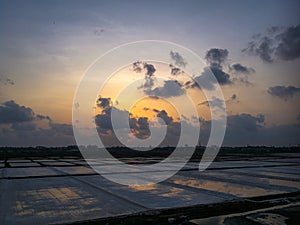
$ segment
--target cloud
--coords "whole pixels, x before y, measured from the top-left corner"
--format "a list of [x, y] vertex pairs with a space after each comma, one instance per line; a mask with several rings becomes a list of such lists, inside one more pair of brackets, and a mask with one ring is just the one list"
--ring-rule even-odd
[[0, 83], [2, 83], [4, 85], [13, 85], [16, 83], [11, 79], [9, 78], [4, 76], [4, 75], [0, 73]]
[[138, 72], [136, 73], [140, 73], [144, 70], [143, 69], [147, 70], [145, 72], [145, 76], [149, 76], [150, 77], [154, 76], [154, 74], [156, 71], [155, 67], [154, 66], [154, 65], [144, 62], [138, 61], [137, 61], [132, 64], [133, 71]]
[[142, 67], [142, 62], [138, 61], [137, 61], [132, 64], [133, 70], [134, 71], [138, 73], [140, 73], [141, 72], [143, 68]]
[[300, 25], [296, 25], [298, 26], [292, 26], [288, 28], [277, 37], [281, 40], [280, 41], [275, 52], [276, 55], [279, 59], [288, 61], [296, 59], [300, 57]]
[[229, 66], [229, 70], [233, 76], [232, 77], [231, 81], [234, 83], [239, 83], [244, 84], [247, 86], [253, 86], [253, 83], [248, 80], [248, 75], [249, 75], [256, 72], [255, 71], [253, 68], [249, 67], [247, 67], [239, 63], [236, 63]]
[[263, 37], [258, 41], [253, 41], [248, 43], [248, 47], [242, 50], [242, 52], [245, 52], [251, 55], [255, 55], [260, 57], [262, 61], [270, 63], [274, 61], [273, 60], [272, 54], [274, 50], [272, 46], [272, 41], [271, 39], [267, 37]]
[[130, 124], [131, 126], [131, 130], [137, 138], [143, 139], [147, 138], [151, 135], [149, 127], [149, 121], [147, 117], [139, 117], [138, 119], [134, 118], [131, 118]]
[[216, 108], [225, 109], [225, 101], [216, 97], [213, 97], [212, 100], [208, 101], [204, 101], [198, 104], [201, 105], [199, 106], [204, 105], [208, 107]]
[[45, 120], [43, 119], [50, 121], [48, 122], [52, 122], [52, 119], [48, 116], [46, 116], [38, 114], [36, 116], [37, 121], [38, 120]]
[[11, 130], [18, 131], [34, 131], [36, 128], [36, 124], [31, 122], [25, 122], [21, 123], [12, 123], [11, 128], [13, 129]]
[[[59, 146], [72, 145], [76, 143], [74, 138], [71, 124], [64, 124], [54, 123], [49, 117], [37, 114], [29, 107], [21, 106], [13, 101], [9, 101], [1, 105], [1, 109], [8, 107], [22, 112], [25, 110], [32, 112], [33, 116], [24, 117], [28, 119], [19, 119], [22, 117], [17, 117], [14, 119], [6, 120], [5, 123], [0, 124], [0, 146], [35, 146], [39, 145], [50, 146]], [[243, 113], [244, 114], [229, 115], [227, 118], [227, 127], [223, 146], [230, 146], [263, 145], [271, 146], [298, 145], [299, 143], [300, 124], [284, 124], [273, 126], [265, 126], [265, 118], [263, 114], [254, 115]], [[158, 110], [152, 109], [158, 117], [164, 120], [167, 127], [167, 134], [163, 141], [159, 146], [176, 146], [181, 135], [184, 135], [185, 142], [189, 143], [190, 134], [181, 134], [181, 126], [189, 127], [189, 132], [196, 132], [196, 127], [189, 123], [187, 118], [180, 122], [175, 121], [173, 117], [164, 110]], [[131, 129], [132, 134], [139, 138], [146, 138], [151, 134], [149, 128], [149, 119], [146, 117], [132, 117], [127, 111], [114, 108], [117, 114], [117, 129], [122, 129], [128, 121]], [[105, 108], [95, 119], [99, 135], [106, 146], [122, 146], [112, 130], [110, 113], [113, 107], [111, 105]], [[200, 121], [201, 125], [200, 138], [201, 143], [205, 144], [210, 134], [210, 127], [211, 121], [207, 121], [203, 119], [192, 116], [191, 121], [195, 120]], [[43, 127], [40, 123], [41, 119], [47, 126]], [[154, 127], [154, 131], [162, 128], [158, 127]], [[5, 115], [1, 110], [1, 117]], [[236, 99], [233, 94], [231, 99]], [[12, 113], [9, 109], [6, 113]]]
[[158, 113], [161, 111], [157, 109], [153, 109], [152, 111]]
[[1, 104], [0, 107], [0, 124], [16, 123], [21, 122], [25, 122], [32, 121], [35, 119], [35, 115], [32, 109], [28, 107], [22, 106], [19, 105], [12, 100], [11, 101], [7, 101]]
[[174, 64], [180, 67], [184, 67], [188, 64], [187, 63], [181, 55], [177, 52], [170, 51], [170, 54], [171, 58], [174, 62]]
[[[172, 97], [183, 95], [185, 92], [183, 85], [176, 80], [166, 80], [162, 86], [160, 86], [153, 88], [155, 85], [155, 79], [154, 74], [156, 71], [154, 65], [138, 61], [134, 63], [133, 64], [133, 70], [139, 73], [140, 72], [144, 69], [146, 70], [144, 83], [140, 86], [139, 85], [138, 89], [143, 89], [144, 93], [150, 96], [157, 97], [163, 97], [167, 98]], [[177, 75], [182, 72], [179, 68], [172, 66], [174, 65], [168, 65], [171, 69], [171, 74], [173, 75]]]
[[166, 125], [168, 125], [173, 122], [173, 118], [170, 116], [168, 116], [167, 112], [165, 110], [161, 110], [163, 111], [159, 111], [157, 114], [157, 117], [162, 118], [164, 121]]
[[154, 65], [139, 61], [137, 61], [132, 64], [134, 72], [140, 73], [144, 70], [146, 70], [145, 73], [145, 78], [144, 84], [143, 84], [137, 88], [140, 89], [151, 89], [155, 84], [154, 74], [156, 71]]
[[129, 118], [128, 119], [129, 112], [125, 110], [120, 110], [117, 108], [113, 107], [109, 106], [111, 107], [106, 107], [106, 108], [102, 110], [101, 114], [97, 114], [95, 117], [95, 122], [99, 129], [100, 133], [106, 133], [110, 130], [112, 130], [111, 113], [112, 109], [114, 109], [116, 113], [116, 120], [117, 118], [116, 124], [119, 126], [116, 128], [125, 128], [128, 120]]
[[[223, 71], [221, 68], [213, 66], [209, 67], [205, 67], [203, 72], [198, 76], [194, 77], [194, 82], [189, 82], [185, 83], [186, 87], [189, 88], [194, 88], [198, 87], [199, 89], [198, 83], [202, 85], [200, 86], [208, 90], [213, 90], [215, 87], [216, 81], [221, 85], [225, 85], [232, 84], [232, 82], [230, 79], [230, 75]], [[217, 80], [212, 79], [211, 80], [212, 72], [216, 79]]]
[[[111, 102], [107, 102], [106, 106], [100, 114], [95, 115], [95, 124], [96, 122], [98, 132], [102, 140], [106, 144], [111, 145], [115, 144], [116, 145], [122, 145], [118, 139], [115, 135], [114, 129], [122, 129], [126, 128], [128, 123], [132, 133], [137, 137], [143, 139], [149, 136], [150, 134], [149, 126], [149, 122], [147, 117], [141, 117], [137, 118], [133, 117], [129, 117], [132, 115], [128, 111], [124, 110], [121, 110], [117, 108], [112, 106]], [[116, 127], [113, 128], [111, 119], [112, 110], [114, 110], [115, 115], [114, 120]], [[109, 136], [110, 136], [108, 140], [104, 140]], [[110, 101], [110, 98], [106, 98], [109, 100]]]
[[155, 84], [155, 79], [152, 77], [146, 76], [144, 82], [141, 86], [138, 87], [138, 89], [144, 89], [148, 90], [152, 88]]
[[235, 63], [237, 64], [232, 64], [229, 69], [231, 69], [229, 70], [236, 73], [249, 74], [253, 73], [256, 71], [253, 68], [244, 66], [239, 63]]
[[146, 69], [146, 74], [145, 75], [150, 77], [153, 76], [154, 76], [154, 74], [156, 71], [155, 67], [154, 66], [154, 65], [146, 63], [144, 63], [144, 69]]
[[105, 30], [102, 28], [98, 29], [95, 29], [93, 33], [94, 33], [95, 36], [101, 36], [104, 32]]
[[235, 94], [233, 94], [230, 98], [230, 100], [234, 101], [235, 100], [237, 99], [237, 95]]
[[236, 115], [232, 115], [227, 117], [227, 126], [226, 133], [223, 144], [225, 146], [234, 146], [257, 145], [276, 146], [299, 145], [299, 138], [300, 126], [296, 124], [285, 124], [267, 127], [264, 124], [265, 117], [260, 114], [255, 116], [248, 114], [240, 114]]
[[97, 101], [97, 106], [100, 107], [104, 109], [110, 106], [111, 100], [111, 98], [105, 98], [99, 97]]
[[146, 94], [152, 96], [162, 97], [167, 98], [179, 96], [183, 95], [185, 92], [185, 91], [182, 86], [178, 81], [174, 80], [166, 80], [165, 82], [164, 80], [164, 85], [153, 89], [145, 89], [144, 92]]
[[[153, 127], [154, 131], [153, 135], [150, 132], [149, 126], [150, 120], [146, 117], [134, 117], [132, 116], [128, 117], [129, 113], [128, 111], [125, 111], [114, 108], [116, 115], [117, 121], [114, 121], [117, 125], [116, 129], [123, 129], [129, 121], [130, 131], [127, 135], [129, 139], [124, 139], [125, 143], [129, 141], [132, 134], [137, 137], [143, 139], [148, 137], [151, 135], [155, 136], [155, 131], [163, 128], [158, 126]], [[107, 146], [123, 146], [116, 136], [111, 123], [111, 113], [112, 107], [105, 110], [100, 114], [95, 117], [95, 120], [97, 127], [99, 135], [103, 143]], [[155, 115], [165, 121], [160, 125], [166, 125], [167, 131], [166, 136], [159, 146], [175, 146], [177, 143], [180, 137], [181, 126], [180, 123], [174, 121], [173, 117], [168, 115], [168, 113], [164, 110], [151, 109], [157, 114]], [[190, 125], [186, 124], [186, 126], [192, 126]], [[151, 110], [147, 108], [146, 110]]]
[[259, 114], [256, 116], [251, 116], [253, 115], [242, 113], [244, 114], [232, 115], [228, 117], [227, 118], [227, 124], [228, 128], [243, 131], [254, 131], [262, 127], [262, 123], [263, 123], [265, 119], [264, 115], [260, 114]]
[[238, 98], [236, 94], [233, 94], [227, 101], [226, 99], [226, 103], [230, 103], [239, 102]]
[[5, 146], [35, 146], [39, 145], [52, 146], [58, 146], [73, 145], [76, 143], [74, 138], [73, 133], [72, 125], [68, 124], [62, 124], [54, 123], [50, 117], [43, 115], [39, 114], [35, 114], [33, 110], [29, 107], [23, 106], [18, 104], [12, 100], [3, 103], [0, 107], [0, 145]]
[[275, 60], [291, 61], [296, 59], [300, 57], [300, 25], [295, 26], [291, 26], [284, 29], [279, 27], [273, 27], [267, 31], [265, 35], [261, 34], [257, 36], [250, 42], [248, 44], [247, 48], [243, 49], [242, 52], [245, 52], [251, 55], [259, 56], [262, 61], [269, 63], [273, 62]]
[[15, 84], [13, 80], [9, 78], [1, 78], [0, 76], [0, 83], [4, 84], [5, 85], [14, 85]]
[[211, 48], [206, 53], [205, 58], [210, 65], [216, 65], [220, 66], [222, 64], [227, 60], [229, 53], [227, 49]]
[[282, 99], [286, 100], [293, 97], [297, 94], [300, 93], [300, 88], [292, 86], [273, 86], [268, 89], [268, 93], [273, 96], [276, 97], [282, 98]]
[[182, 73], [181, 69], [174, 66], [175, 65], [170, 64], [169, 66], [171, 70], [170, 74], [171, 72], [171, 75], [177, 76], [175, 75], [178, 75]]
[[[223, 69], [223, 65], [226, 61], [227, 60], [229, 55], [229, 51], [227, 49], [211, 48], [206, 53], [205, 58], [210, 66], [204, 68], [202, 73], [201, 74], [194, 77], [194, 81], [189, 81], [185, 83], [185, 87], [190, 88], [192, 88], [199, 87], [198, 83], [201, 84], [201, 87], [208, 90], [212, 90], [215, 89], [216, 82], [220, 85], [227, 85], [232, 84], [234, 80], [232, 79], [231, 78], [230, 74], [224, 71]], [[237, 64], [233, 66], [235, 67], [234, 68], [240, 69], [241, 64]], [[216, 80], [212, 79], [211, 75], [213, 74], [215, 76]]]
[[73, 136], [73, 130], [72, 125], [68, 124], [64, 124], [54, 123], [53, 122], [49, 123], [49, 124], [52, 132], [56, 134], [63, 134], [69, 136]]
[[210, 67], [211, 72], [214, 74], [216, 79], [220, 85], [232, 84], [231, 83], [233, 82], [230, 79], [230, 75], [222, 70], [221, 68], [217, 67]]

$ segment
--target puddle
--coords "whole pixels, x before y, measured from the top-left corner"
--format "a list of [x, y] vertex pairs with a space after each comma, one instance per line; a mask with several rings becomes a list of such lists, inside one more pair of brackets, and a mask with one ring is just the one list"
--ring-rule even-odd
[[277, 191], [273, 190], [250, 186], [244, 185], [235, 184], [227, 182], [218, 181], [214, 181], [203, 179], [197, 179], [189, 178], [181, 176], [175, 176], [171, 181], [175, 184], [177, 184], [191, 187], [196, 188], [225, 193], [240, 197], [248, 197], [266, 195], [278, 193], [281, 193], [281, 191]]
[[55, 169], [71, 175], [82, 174], [95, 174], [96, 172], [90, 168], [89, 168], [82, 166], [72, 166], [68, 167], [52, 167]]
[[[266, 213], [266, 211], [277, 210], [300, 205], [299, 203], [292, 203], [292, 204], [277, 206], [256, 210], [246, 212], [242, 213], [238, 213], [226, 215], [212, 217], [200, 219], [196, 219], [189, 221], [192, 223], [198, 225], [227, 225], [225, 224], [238, 225], [242, 223], [238, 222], [230, 221], [236, 217], [239, 217], [246, 216], [246, 218], [263, 225], [286, 225], [285, 221], [287, 218], [278, 214], [272, 213]], [[228, 221], [229, 219], [229, 223], [227, 223]]]
[[252, 221], [260, 223], [262, 225], [286, 225], [286, 222], [285, 222], [288, 218], [283, 216], [279, 214], [271, 213], [257, 213], [259, 214], [250, 215], [246, 217], [248, 219]]

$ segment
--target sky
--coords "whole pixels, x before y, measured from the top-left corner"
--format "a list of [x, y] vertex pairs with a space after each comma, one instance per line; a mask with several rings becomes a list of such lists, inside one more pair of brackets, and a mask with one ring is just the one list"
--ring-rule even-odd
[[[288, 146], [300, 144], [300, 81], [299, 77], [300, 49], [300, 4], [296, 1], [191, 1], [75, 1], [10, 1], [0, 0], [0, 146], [59, 146], [76, 144], [72, 126], [72, 113], [77, 86], [89, 66], [100, 56], [118, 46], [131, 42], [146, 40], [159, 40], [175, 43], [191, 50], [201, 58], [201, 71], [195, 74], [188, 74], [185, 70], [191, 63], [182, 53], [170, 50], [166, 52], [172, 65], [160, 62], [133, 61], [114, 73], [95, 97], [95, 109], [93, 115], [87, 115], [95, 125], [101, 139], [107, 146], [126, 145], [134, 136], [143, 140], [151, 136], [149, 126], [155, 117], [165, 120], [154, 125], [155, 129], [167, 128], [167, 134], [160, 146], [177, 145], [181, 126], [191, 127], [190, 132], [197, 128], [199, 121], [201, 126], [199, 144], [205, 144], [211, 128], [211, 112], [226, 109], [227, 115], [227, 125], [223, 145], [228, 146], [263, 145], [272, 146]], [[123, 144], [117, 139], [112, 128], [110, 112], [115, 109], [119, 115], [131, 117], [121, 122], [129, 121], [131, 132], [124, 133], [128, 139]], [[202, 92], [214, 89], [216, 84], [208, 83], [205, 78], [209, 72], [213, 73], [224, 95], [223, 103], [218, 97], [206, 99]], [[180, 105], [185, 105], [184, 95], [190, 95], [198, 113], [191, 112], [188, 107], [182, 112], [177, 112], [170, 102], [175, 102]], [[118, 90], [137, 80], [136, 86], [132, 86], [132, 95], [123, 95], [117, 100]], [[106, 77], [100, 67], [97, 79], [101, 80]], [[198, 88], [195, 82], [204, 83], [204, 89]], [[132, 107], [129, 103], [133, 99], [137, 100]], [[123, 61], [116, 58], [111, 64]], [[186, 145], [191, 145], [187, 134]]]

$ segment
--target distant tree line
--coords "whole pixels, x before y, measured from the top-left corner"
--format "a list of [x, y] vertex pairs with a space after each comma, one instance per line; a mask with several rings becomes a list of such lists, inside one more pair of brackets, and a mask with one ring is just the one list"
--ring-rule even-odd
[[[46, 147], [42, 146], [30, 147], [0, 147], [0, 159], [15, 158], [38, 157], [82, 157], [81, 153], [79, 150], [78, 146], [72, 145], [73, 146], [57, 147]], [[239, 157], [259, 156], [277, 153], [300, 153], [300, 146], [284, 147], [255, 146], [248, 146], [246, 147], [222, 147], [219, 152], [217, 156], [232, 155], [239, 155]], [[152, 150], [146, 151], [140, 151], [134, 150], [124, 147], [111, 147], [106, 149], [115, 157], [120, 158], [150, 157], [166, 158], [174, 151], [175, 147], [159, 147]], [[201, 146], [197, 146], [192, 158], [193, 159], [200, 159], [205, 151], [205, 147]], [[185, 149], [189, 147], [181, 147]]]

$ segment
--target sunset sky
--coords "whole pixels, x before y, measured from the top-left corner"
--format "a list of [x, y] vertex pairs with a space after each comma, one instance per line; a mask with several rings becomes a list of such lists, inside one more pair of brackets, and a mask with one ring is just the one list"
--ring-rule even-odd
[[[72, 127], [72, 114], [73, 100], [77, 86], [86, 70], [97, 58], [113, 48], [129, 42], [145, 40], [159, 40], [173, 42], [192, 50], [202, 59], [203, 71], [198, 74], [186, 74], [180, 60], [189, 65], [188, 59], [182, 58], [179, 52], [168, 52], [175, 68], [180, 68], [180, 73], [174, 75], [169, 64], [157, 62], [141, 62], [137, 65], [134, 61], [115, 73], [100, 92], [94, 116], [100, 137], [108, 145], [119, 145], [112, 134], [109, 113], [111, 108], [115, 108], [121, 112], [130, 111], [133, 135], [144, 139], [149, 136], [148, 126], [152, 118], [158, 117], [163, 118], [168, 127], [169, 136], [164, 140], [163, 145], [176, 145], [177, 126], [180, 116], [187, 126], [195, 126], [194, 121], [201, 121], [204, 137], [209, 130], [210, 112], [207, 100], [213, 105], [212, 111], [221, 107], [217, 99], [211, 100], [206, 99], [201, 90], [188, 81], [191, 76], [200, 82], [208, 69], [213, 72], [222, 89], [226, 105], [227, 119], [227, 129], [224, 141], [224, 146], [266, 145], [287, 146], [300, 144], [300, 81], [299, 77], [300, 61], [300, 4], [296, 1], [132, 1], [0, 1], [0, 3], [0, 146], [59, 146], [75, 144]], [[167, 101], [176, 101], [180, 104], [185, 104], [183, 94], [190, 94], [197, 110], [197, 116], [188, 110], [179, 114]], [[134, 86], [134, 95], [121, 97], [121, 101], [114, 102], [118, 91], [137, 79], [142, 80]], [[158, 96], [141, 100], [132, 108], [125, 101], [145, 95]], [[164, 77], [168, 82], [158, 82], [158, 76]], [[99, 81], [105, 76], [99, 69]]]

